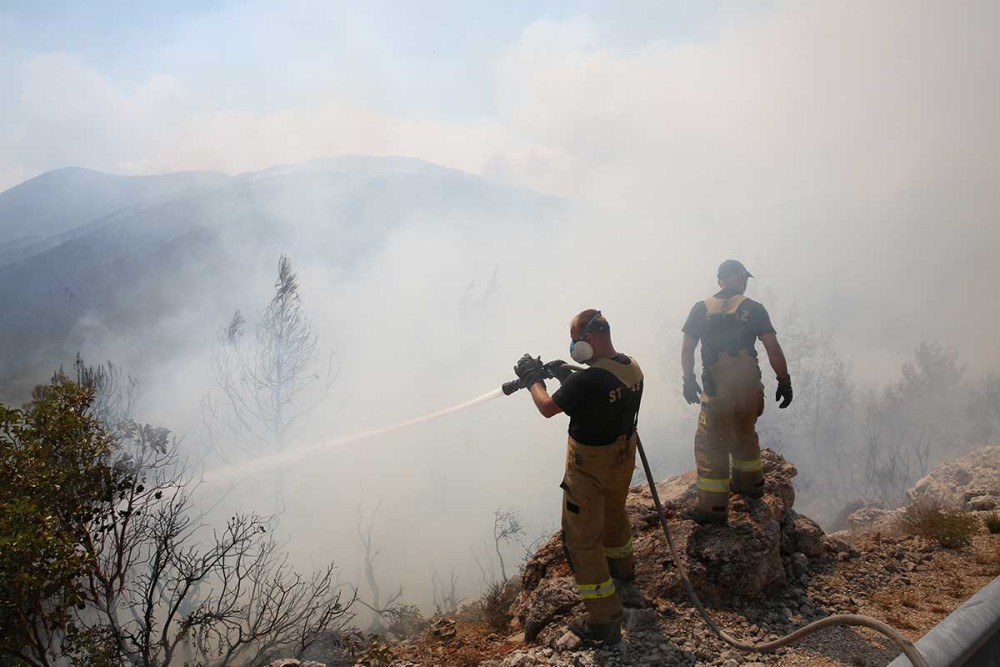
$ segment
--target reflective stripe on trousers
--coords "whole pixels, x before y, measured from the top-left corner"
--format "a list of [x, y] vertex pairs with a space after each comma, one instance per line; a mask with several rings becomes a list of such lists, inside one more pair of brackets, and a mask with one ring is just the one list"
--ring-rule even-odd
[[616, 589], [613, 580], [610, 578], [605, 581], [598, 584], [582, 584], [578, 585], [578, 590], [581, 598], [586, 600], [589, 599], [597, 599], [606, 598], [612, 596], [616, 593]]
[[749, 460], [743, 460], [730, 456], [730, 461], [732, 470], [743, 472], [757, 472], [762, 470], [762, 465], [760, 457]]
[[628, 541], [625, 545], [618, 547], [605, 547], [605, 554], [607, 558], [616, 559], [622, 559], [632, 555], [633, 551], [633, 543], [632, 538], [630, 535]]
[[701, 491], [719, 493], [728, 493], [730, 490], [730, 478], [711, 478], [699, 476], [697, 480], [697, 488]]

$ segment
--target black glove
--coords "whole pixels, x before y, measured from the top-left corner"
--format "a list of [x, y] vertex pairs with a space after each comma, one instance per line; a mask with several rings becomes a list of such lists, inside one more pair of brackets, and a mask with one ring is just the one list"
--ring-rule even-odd
[[514, 372], [521, 381], [524, 387], [527, 388], [536, 383], [542, 383], [544, 387], [543, 377], [544, 369], [540, 358], [533, 358], [526, 352], [518, 361], [514, 368]]
[[778, 382], [775, 397], [775, 401], [781, 401], [778, 407], [781, 409], [786, 408], [793, 401], [793, 391], [790, 376], [786, 376], [785, 378], [778, 378]]
[[547, 363], [545, 366], [552, 376], [558, 380], [562, 385], [574, 372], [572, 369], [568, 368], [566, 362], [562, 360], [554, 360]]
[[692, 404], [699, 403], [701, 399], [702, 390], [693, 374], [683, 379], [683, 395], [688, 404]]

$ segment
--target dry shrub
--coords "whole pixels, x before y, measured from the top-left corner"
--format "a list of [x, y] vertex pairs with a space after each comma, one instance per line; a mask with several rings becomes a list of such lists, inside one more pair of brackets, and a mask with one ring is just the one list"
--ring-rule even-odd
[[1000, 511], [994, 511], [984, 516], [984, 522], [987, 529], [991, 534], [996, 534], [1000, 533]]
[[430, 626], [430, 621], [424, 617], [416, 605], [408, 604], [398, 604], [391, 607], [382, 614], [382, 619], [386, 624], [386, 631], [397, 639], [406, 639], [424, 631]]
[[520, 589], [517, 577], [504, 582], [495, 582], [489, 585], [481, 598], [463, 608], [458, 616], [467, 620], [484, 622], [491, 630], [500, 633], [506, 632], [512, 619], [511, 608], [516, 599]]
[[496, 582], [489, 587], [482, 598], [482, 610], [484, 619], [491, 628], [498, 632], [503, 632], [507, 630], [512, 619], [510, 610], [518, 594], [518, 587], [512, 582]]
[[389, 644], [380, 641], [378, 637], [374, 637], [369, 645], [358, 657], [354, 664], [358, 667], [390, 667], [395, 661], [395, 657], [392, 648]]
[[974, 515], [945, 508], [939, 500], [925, 497], [917, 500], [907, 506], [899, 520], [901, 528], [908, 533], [935, 541], [945, 548], [954, 549], [968, 545], [973, 535], [978, 532], [979, 522]]

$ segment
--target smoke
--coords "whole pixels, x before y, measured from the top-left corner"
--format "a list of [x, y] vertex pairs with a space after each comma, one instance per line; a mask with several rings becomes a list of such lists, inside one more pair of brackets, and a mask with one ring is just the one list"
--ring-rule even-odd
[[[659, 475], [690, 469], [695, 410], [679, 401], [679, 330], [691, 305], [715, 291], [714, 270], [727, 257], [738, 257], [756, 274], [748, 294], [768, 306], [781, 340], [796, 316], [830, 340], [860, 386], [893, 384], [922, 339], [957, 346], [972, 378], [1000, 365], [997, 313], [988, 296], [1000, 233], [996, 187], [1000, 107], [996, 3], [793, 3], [735, 16], [687, 39], [611, 40], [603, 23], [583, 17], [533, 22], [491, 60], [492, 114], [465, 120], [390, 112], [353, 87], [343, 96], [328, 90], [264, 111], [246, 105], [218, 111], [195, 82], [163, 74], [136, 88], [117, 84], [69, 54], [38, 55], [19, 74], [18, 136], [0, 133], [0, 182], [69, 162], [141, 174], [188, 168], [240, 171], [342, 153], [411, 155], [474, 172], [501, 183], [563, 197], [565, 210], [526, 222], [471, 219], [447, 212], [408, 218], [390, 229], [324, 231], [324, 212], [302, 210], [304, 221], [277, 241], [243, 238], [236, 220], [226, 236], [231, 264], [159, 289], [189, 291], [191, 302], [149, 339], [125, 341], [98, 321], [81, 322], [78, 332], [98, 357], [110, 356], [139, 375], [144, 389], [140, 417], [175, 428], [195, 458], [205, 455], [197, 405], [210, 386], [207, 369], [215, 332], [238, 307], [250, 315], [266, 305], [279, 252], [288, 252], [300, 277], [304, 307], [339, 373], [328, 398], [298, 424], [293, 442], [304, 447], [419, 417], [499, 388], [522, 352], [565, 358], [570, 316], [597, 306], [609, 317], [618, 349], [637, 357], [648, 378], [640, 426]], [[479, 589], [480, 573], [469, 550], [491, 549], [493, 510], [510, 506], [523, 512], [532, 539], [558, 523], [565, 419], [541, 419], [523, 392], [408, 429], [310, 456], [286, 469], [291, 485], [282, 524], [299, 563], [321, 563], [334, 556], [352, 580], [361, 581], [355, 522], [383, 500], [374, 531], [383, 590], [406, 584], [405, 598], [427, 603], [432, 573], [457, 572], [463, 595]], [[379, 242], [363, 257], [343, 257], [336, 235], [370, 232]], [[219, 511], [260, 501], [258, 471], [225, 498]], [[60, 90], [87, 100], [77, 114], [61, 103]], [[296, 212], [313, 194], [272, 204]], [[228, 289], [202, 295], [199, 285], [224, 280]], [[768, 420], [780, 427], [783, 416], [768, 405]]]

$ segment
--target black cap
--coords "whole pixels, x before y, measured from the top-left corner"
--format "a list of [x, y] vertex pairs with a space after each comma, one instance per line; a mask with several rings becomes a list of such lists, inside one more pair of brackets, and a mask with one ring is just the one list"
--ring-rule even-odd
[[739, 276], [754, 277], [740, 261], [733, 259], [727, 259], [718, 267], [718, 279], [726, 279]]

